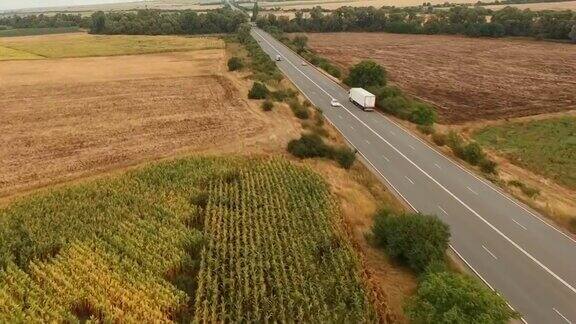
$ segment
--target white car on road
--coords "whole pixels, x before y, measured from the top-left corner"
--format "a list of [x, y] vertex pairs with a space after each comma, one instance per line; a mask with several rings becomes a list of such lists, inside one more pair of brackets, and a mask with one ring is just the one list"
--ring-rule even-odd
[[334, 98], [333, 97], [331, 101], [331, 105], [332, 107], [336, 107], [340, 106], [340, 104], [338, 100]]

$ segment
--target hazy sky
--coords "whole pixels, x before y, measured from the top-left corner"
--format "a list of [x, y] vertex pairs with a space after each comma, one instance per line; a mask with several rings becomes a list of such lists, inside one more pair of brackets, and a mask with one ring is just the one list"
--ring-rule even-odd
[[130, 2], [135, 0], [0, 0], [0, 10], [15, 9], [27, 8], [42, 7], [60, 6], [75, 5], [92, 4], [109, 3]]

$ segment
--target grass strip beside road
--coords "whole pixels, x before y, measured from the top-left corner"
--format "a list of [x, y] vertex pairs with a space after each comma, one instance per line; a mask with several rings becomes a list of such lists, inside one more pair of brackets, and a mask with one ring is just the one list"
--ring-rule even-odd
[[567, 116], [566, 117], [511, 123], [495, 126], [489, 126], [474, 133], [473, 138], [477, 141], [503, 155], [515, 164], [552, 179], [557, 183], [571, 189], [576, 189], [576, 116]]

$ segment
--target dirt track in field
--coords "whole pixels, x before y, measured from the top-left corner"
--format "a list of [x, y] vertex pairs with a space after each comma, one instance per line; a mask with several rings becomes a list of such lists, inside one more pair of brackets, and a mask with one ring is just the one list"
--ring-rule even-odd
[[576, 45], [521, 39], [482, 39], [453, 36], [423, 35], [405, 35], [381, 33], [323, 33], [319, 34], [308, 34], [310, 46], [320, 54], [332, 60], [342, 67], [348, 67], [363, 59], [373, 59], [385, 66], [389, 74], [389, 79], [407, 92], [438, 105], [443, 123], [457, 123], [484, 119], [488, 120], [524, 116], [576, 109]]
[[170, 53], [136, 56], [35, 61], [31, 62], [0, 62], [0, 94], [0, 175], [0, 198], [20, 191], [52, 184], [146, 161], [192, 151], [213, 151], [232, 146], [241, 152], [246, 141], [272, 136], [277, 129], [271, 126], [271, 117], [250, 106], [236, 81], [227, 77], [223, 70], [224, 50], [183, 53]]

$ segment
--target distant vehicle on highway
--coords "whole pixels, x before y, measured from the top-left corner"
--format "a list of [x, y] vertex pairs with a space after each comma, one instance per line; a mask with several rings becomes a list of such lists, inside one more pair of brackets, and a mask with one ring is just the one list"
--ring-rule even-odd
[[303, 61], [302, 64], [302, 66], [307, 66], [307, 62]]
[[338, 100], [334, 98], [332, 98], [331, 102], [331, 106], [334, 107], [340, 106], [340, 104]]
[[373, 111], [375, 106], [376, 99], [374, 94], [371, 93], [362, 88], [351, 88], [349, 92], [349, 100], [353, 103], [361, 108], [365, 111]]
[[277, 54], [279, 55], [276, 55], [276, 61], [281, 61], [282, 58], [281, 55]]

